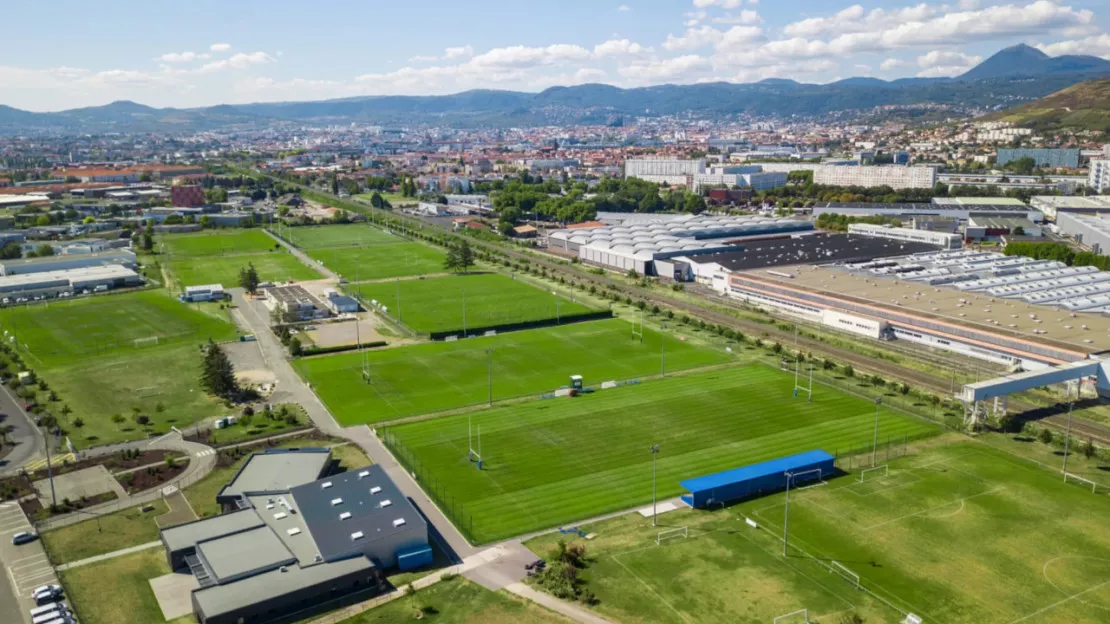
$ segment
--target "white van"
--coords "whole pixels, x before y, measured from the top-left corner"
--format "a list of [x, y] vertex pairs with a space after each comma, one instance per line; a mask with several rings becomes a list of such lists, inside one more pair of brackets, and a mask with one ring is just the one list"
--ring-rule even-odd
[[64, 605], [61, 603], [51, 603], [51, 604], [43, 606], [32, 608], [29, 613], [30, 613], [31, 617], [36, 619], [41, 616], [53, 614], [61, 614], [64, 610]]
[[58, 622], [67, 622], [71, 621], [68, 616], [68, 613], [63, 611], [58, 611], [54, 612], [48, 613], [32, 618], [32, 624], [55, 624]]

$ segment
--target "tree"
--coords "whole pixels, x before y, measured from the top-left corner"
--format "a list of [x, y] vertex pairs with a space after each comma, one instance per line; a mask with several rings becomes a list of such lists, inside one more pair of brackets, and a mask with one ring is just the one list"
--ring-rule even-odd
[[114, 413], [109, 419], [119, 428], [121, 424], [126, 420], [120, 413]]
[[81, 417], [76, 417], [73, 422], [73, 426], [78, 429], [83, 427], [85, 423]]
[[20, 245], [14, 242], [11, 242], [4, 245], [0, 250], [0, 259], [7, 260], [14, 259], [18, 259], [22, 257], [22, 251]]
[[234, 375], [234, 368], [224, 350], [210, 339], [208, 343], [204, 348], [204, 359], [200, 381], [203, 388], [210, 394], [227, 399], [234, 397], [240, 391]]
[[475, 262], [475, 258], [474, 253], [470, 246], [468, 241], [464, 239], [461, 242], [458, 249], [459, 263], [460, 267], [464, 273], [468, 272], [469, 268], [473, 266]]
[[238, 280], [239, 286], [245, 289], [248, 293], [253, 294], [257, 291], [260, 281], [258, 273], [252, 263], [248, 263], [248, 267], [241, 269]]
[[444, 262], [444, 268], [450, 271], [457, 272], [461, 264], [458, 247], [452, 246], [447, 251]]
[[1039, 431], [1038, 437], [1039, 441], [1047, 445], [1052, 442], [1054, 437], [1052, 431], [1046, 428], [1044, 428]]
[[154, 244], [153, 242], [153, 238], [149, 232], [145, 232], [142, 237], [142, 241], [141, 246], [142, 250], [149, 253], [149, 252], [153, 251]]
[[1088, 438], [1084, 444], [1082, 448], [1083, 455], [1088, 459], [1090, 459], [1094, 456], [1096, 452], [1096, 448], [1091, 438]]
[[136, 423], [140, 426], [147, 426], [150, 422], [149, 416], [139, 413], [134, 418]]
[[44, 243], [37, 246], [35, 250], [36, 257], [49, 257], [55, 255], [55, 251], [52, 245]]
[[294, 336], [289, 339], [288, 348], [291, 356], [296, 357], [300, 357], [303, 353], [303, 347], [301, 342], [299, 338]]

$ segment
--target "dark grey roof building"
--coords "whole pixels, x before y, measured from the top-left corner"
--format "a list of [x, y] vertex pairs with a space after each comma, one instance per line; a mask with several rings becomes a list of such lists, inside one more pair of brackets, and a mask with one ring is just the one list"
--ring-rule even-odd
[[426, 521], [378, 465], [328, 476], [333, 465], [329, 449], [295, 449], [253, 454], [218, 496], [235, 511], [162, 530], [161, 537], [171, 568], [192, 572], [199, 587], [192, 592], [193, 612], [201, 624], [234, 624], [242, 622], [264, 622], [318, 610], [337, 601], [380, 592], [385, 587], [381, 570], [389, 568], [411, 569], [431, 562]]

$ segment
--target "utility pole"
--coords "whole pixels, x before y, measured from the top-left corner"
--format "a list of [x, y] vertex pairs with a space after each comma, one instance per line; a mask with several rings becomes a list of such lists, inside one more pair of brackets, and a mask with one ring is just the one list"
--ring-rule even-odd
[[43, 436], [44, 442], [46, 449], [48, 474], [48, 478], [50, 483], [52, 506], [56, 506], [57, 504], [52, 470], [51, 455], [50, 451], [51, 441], [49, 438], [45, 429], [39, 429]]
[[877, 452], [877, 445], [879, 422], [879, 409], [882, 401], [882, 397], [876, 397], [875, 402], [876, 408], [875, 413], [874, 430], [873, 445], [872, 460], [871, 464], [873, 468], [876, 462]]
[[1064, 452], [1063, 459], [1063, 465], [1062, 469], [1064, 474], [1064, 480], [1067, 481], [1067, 466], [1069, 453], [1070, 439], [1070, 432], [1072, 421], [1072, 413], [1074, 405], [1074, 401], [1069, 403], [1068, 418], [1066, 427]]
[[657, 458], [660, 448], [658, 444], [654, 444], [649, 448], [653, 458], [653, 504], [652, 515], [653, 527], [657, 525], [657, 513], [656, 509], [657, 499], [657, 470], [656, 466]]

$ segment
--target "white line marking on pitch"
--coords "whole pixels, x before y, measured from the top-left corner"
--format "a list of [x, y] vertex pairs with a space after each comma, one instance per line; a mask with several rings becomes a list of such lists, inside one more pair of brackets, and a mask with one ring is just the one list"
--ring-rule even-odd
[[629, 568], [626, 565], [619, 561], [616, 556], [612, 556], [613, 560], [624, 569], [645, 587], [651, 593], [683, 620], [689, 622], [689, 620], [686, 615], [679, 611], [665, 599], [648, 584], [644, 581]]
[[1012, 621], [1008, 624], [1016, 624], [1052, 609], [1064, 603], [1101, 588], [1109, 584], [1109, 580], [1087, 589], [1066, 597], [1063, 599], [1018, 619]]
[[896, 518], [863, 528], [862, 530], [866, 531], [893, 523], [898, 521], [925, 513], [951, 505], [957, 502], [963, 503], [967, 500], [977, 497], [997, 492], [1003, 490], [1003, 487], [997, 487], [987, 491], [965, 497], [956, 501], [949, 501], [933, 507], [904, 515]]

